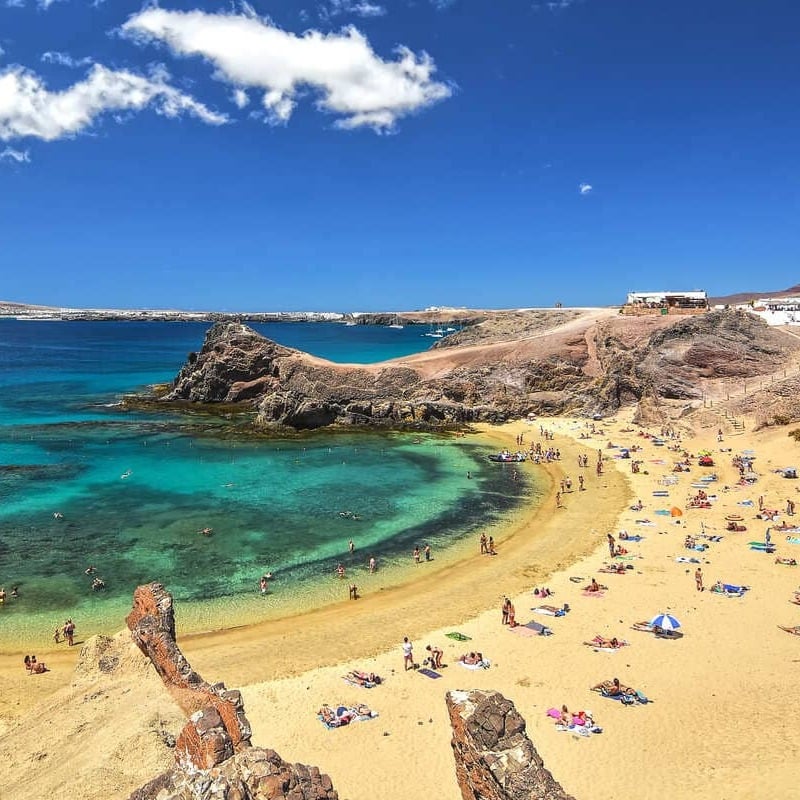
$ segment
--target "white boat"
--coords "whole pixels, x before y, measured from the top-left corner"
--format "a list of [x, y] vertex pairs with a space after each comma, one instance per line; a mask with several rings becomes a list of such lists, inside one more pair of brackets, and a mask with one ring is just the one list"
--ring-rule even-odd
[[391, 324], [387, 326], [389, 327], [387, 328], [396, 329], [402, 329], [405, 327], [401, 324]]
[[347, 321], [344, 325], [349, 327], [351, 326], [355, 326], [358, 324], [354, 321]]

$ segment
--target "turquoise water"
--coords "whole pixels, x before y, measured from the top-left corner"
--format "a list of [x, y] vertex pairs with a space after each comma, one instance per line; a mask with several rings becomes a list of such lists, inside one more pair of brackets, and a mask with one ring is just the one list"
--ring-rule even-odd
[[[42, 638], [67, 616], [80, 621], [83, 633], [118, 630], [136, 584], [163, 581], [199, 627], [254, 620], [341, 598], [341, 584], [333, 578], [338, 562], [346, 565], [349, 580], [370, 581], [365, 564], [372, 554], [384, 575], [409, 562], [413, 546], [430, 543], [437, 557], [512, 510], [537, 487], [525, 479], [512, 481], [512, 470], [486, 462], [484, 447], [471, 439], [430, 435], [327, 433], [283, 439], [257, 437], [213, 418], [123, 412], [114, 404], [120, 394], [172, 378], [188, 352], [200, 348], [205, 327], [189, 323], [16, 323], [0, 322], [0, 586], [18, 586], [20, 596], [0, 607], [0, 643]], [[384, 342], [386, 330], [377, 328], [286, 324], [269, 334], [286, 345], [308, 347], [303, 338], [317, 337], [314, 354], [360, 363], [397, 354], [397, 346], [425, 348], [416, 335]], [[106, 583], [105, 591], [93, 592], [85, 570], [91, 564]], [[258, 578], [267, 571], [275, 575], [266, 598], [258, 593]], [[347, 552], [351, 538], [357, 550]]]

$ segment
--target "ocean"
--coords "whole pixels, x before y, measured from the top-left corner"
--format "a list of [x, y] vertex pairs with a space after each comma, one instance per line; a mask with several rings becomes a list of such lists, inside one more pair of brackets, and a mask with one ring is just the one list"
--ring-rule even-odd
[[[46, 641], [67, 616], [77, 621], [81, 635], [119, 630], [137, 584], [158, 580], [176, 597], [182, 631], [205, 630], [249, 623], [345, 599], [351, 581], [368, 590], [412, 579], [414, 546], [431, 545], [434, 569], [461, 556], [480, 531], [499, 523], [539, 490], [531, 473], [486, 461], [487, 445], [473, 437], [426, 434], [327, 432], [281, 437], [260, 436], [211, 415], [129, 412], [118, 407], [119, 396], [172, 380], [190, 351], [200, 349], [208, 325], [196, 323], [1, 321], [0, 326], [0, 587], [18, 587], [18, 595], [0, 606], [0, 649]], [[422, 351], [431, 344], [422, 327], [398, 329], [328, 323], [277, 323], [252, 327], [280, 343], [343, 363], [370, 363]], [[267, 594], [259, 592], [259, 576], [272, 573]], [[92, 591], [92, 577], [101, 577], [106, 589]], [[366, 568], [371, 556], [379, 563], [374, 576]], [[345, 568], [345, 581], [336, 578], [338, 564]]]

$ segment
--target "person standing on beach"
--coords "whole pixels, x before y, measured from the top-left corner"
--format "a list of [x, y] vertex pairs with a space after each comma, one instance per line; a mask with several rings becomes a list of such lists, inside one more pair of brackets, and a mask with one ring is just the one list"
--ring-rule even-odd
[[375, 556], [370, 556], [369, 563], [369, 571], [370, 573], [374, 573], [376, 569], [376, 561], [374, 557]]
[[700, 567], [698, 567], [695, 572], [696, 587], [698, 591], [703, 591], [704, 587], [703, 586], [703, 578], [702, 571]]
[[432, 556], [431, 555], [431, 548], [429, 544], [426, 544], [424, 548], [425, 561], [427, 562], [431, 561]]
[[404, 671], [406, 671], [414, 666], [413, 653], [413, 646], [408, 637], [404, 637], [402, 647], [404, 659]]
[[582, 474], [578, 476], [579, 490], [580, 491], [584, 491], [584, 478]]
[[556, 492], [556, 497], [555, 495], [556, 503], [556, 507], [558, 508], [562, 508], [561, 494], [560, 490], [559, 492]]
[[615, 552], [615, 537], [610, 533], [607, 535], [610, 557], [614, 558]]
[[413, 558], [415, 562], [415, 563], [419, 564], [420, 562], [420, 556], [421, 558], [420, 550], [418, 546], [415, 546], [414, 550], [413, 551]]
[[355, 546], [353, 540], [351, 539], [348, 544], [349, 554], [352, 556], [354, 553]]
[[488, 551], [487, 546], [487, 538], [485, 534], [486, 533], [482, 533], [480, 537], [480, 554], [487, 554]]
[[74, 645], [74, 636], [75, 626], [74, 622], [70, 619], [68, 619], [65, 624], [63, 629], [63, 633], [65, 638], [67, 642], [70, 647]]
[[505, 625], [508, 624], [509, 614], [509, 608], [511, 603], [508, 597], [504, 597], [504, 599], [501, 608], [501, 624]]
[[55, 643], [58, 644], [61, 642], [61, 629], [58, 625], [55, 629], [53, 637]]
[[430, 664], [433, 669], [437, 669], [442, 667], [442, 661], [443, 653], [442, 649], [435, 645], [427, 644], [426, 649], [430, 654]]

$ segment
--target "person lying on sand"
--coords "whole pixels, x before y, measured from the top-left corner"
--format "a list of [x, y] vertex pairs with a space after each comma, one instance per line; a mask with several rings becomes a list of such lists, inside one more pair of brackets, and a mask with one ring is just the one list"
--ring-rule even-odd
[[794, 558], [776, 557], [775, 563], [780, 564], [792, 566], [796, 566], [798, 561]]
[[597, 571], [610, 574], [626, 574], [626, 566], [621, 563], [616, 563], [610, 564], [606, 563]]
[[461, 655], [458, 660], [466, 664], [470, 665], [474, 665], [482, 663], [484, 659], [482, 653], [478, 652], [469, 652], [469, 653]]
[[604, 681], [590, 688], [593, 691], [598, 691], [604, 695], [613, 696], [617, 696], [623, 694], [632, 696], [636, 696], [636, 690], [627, 686], [621, 685], [619, 679], [615, 677], [611, 680]]
[[361, 686], [373, 686], [381, 683], [381, 678], [373, 672], [368, 673], [355, 670], [351, 670], [345, 677], [346, 680]]
[[791, 627], [781, 626], [777, 626], [781, 629], [794, 635], [800, 636], [800, 625], [796, 625]]
[[583, 642], [585, 645], [594, 647], [611, 648], [616, 649], [623, 646], [625, 642], [619, 640], [615, 637], [607, 638], [597, 635], [592, 640]]

